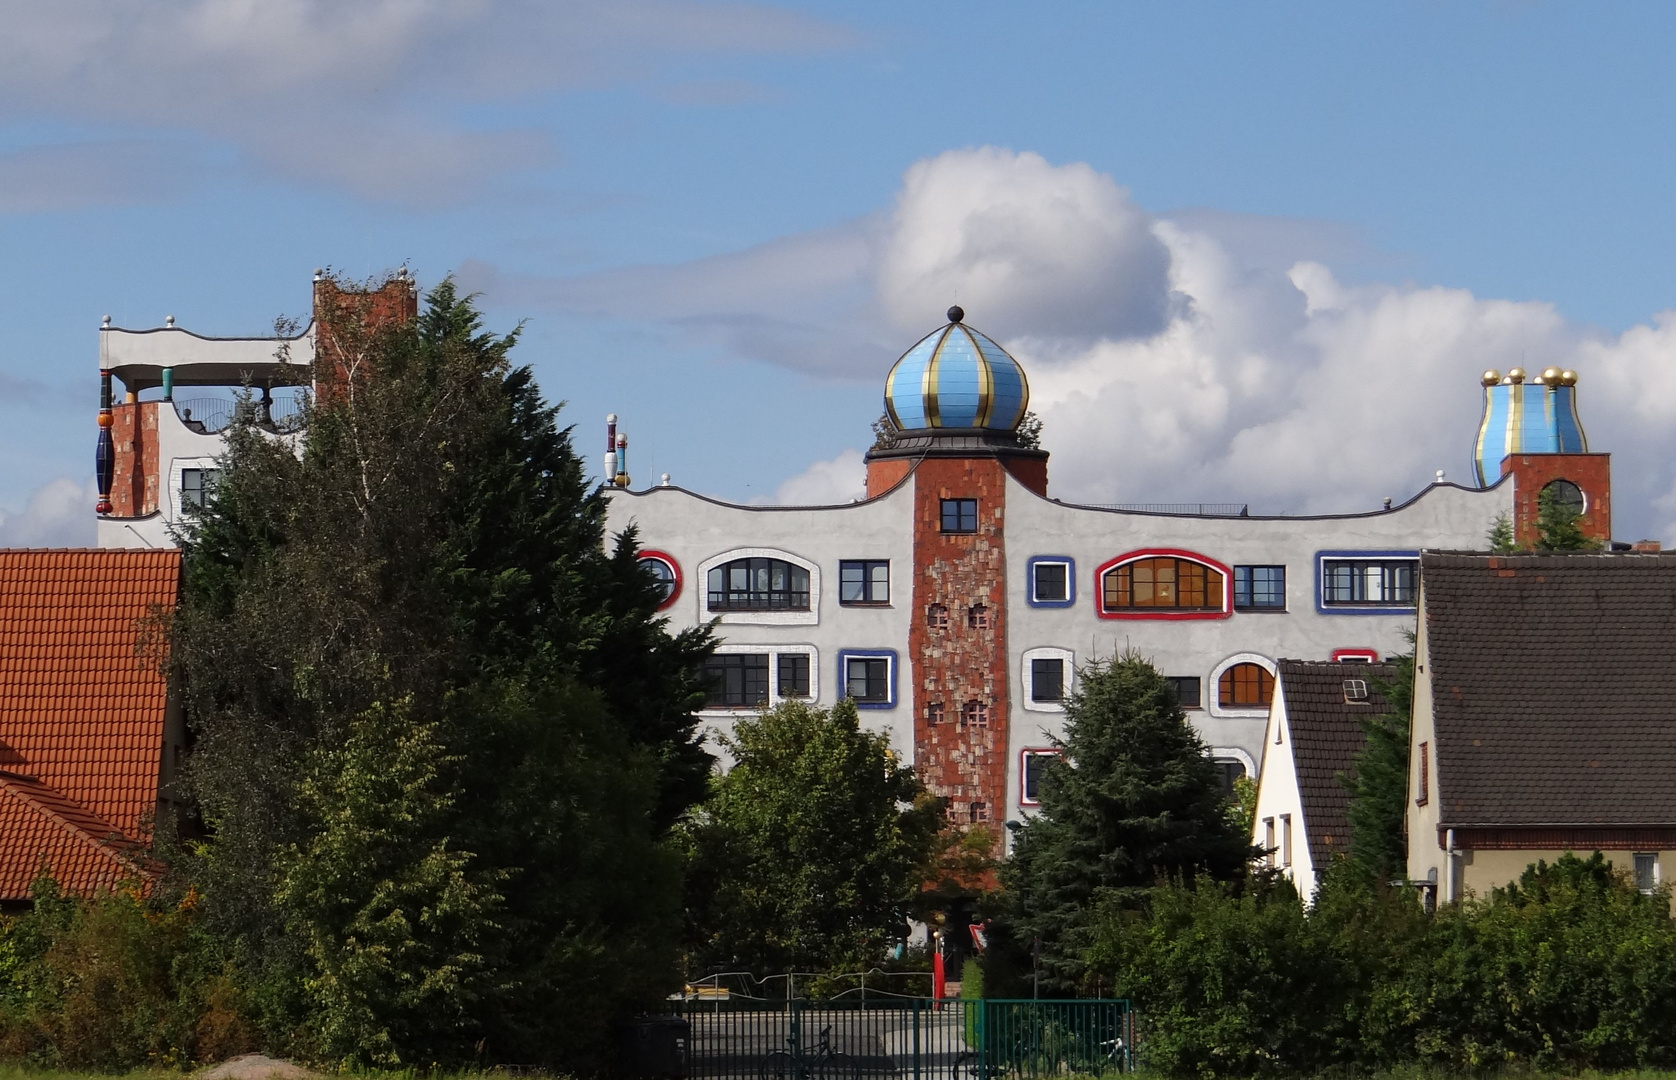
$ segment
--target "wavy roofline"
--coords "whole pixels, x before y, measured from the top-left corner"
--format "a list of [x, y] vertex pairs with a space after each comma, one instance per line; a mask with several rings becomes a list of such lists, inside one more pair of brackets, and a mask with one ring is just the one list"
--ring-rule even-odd
[[103, 326], [99, 328], [100, 333], [117, 333], [133, 335], [146, 335], [162, 333], [180, 333], [206, 342], [295, 342], [305, 338], [315, 329], [316, 321], [312, 318], [308, 323], [296, 336], [288, 337], [263, 335], [237, 336], [213, 336], [200, 334], [180, 326], [166, 326], [140, 329], [115, 326]]

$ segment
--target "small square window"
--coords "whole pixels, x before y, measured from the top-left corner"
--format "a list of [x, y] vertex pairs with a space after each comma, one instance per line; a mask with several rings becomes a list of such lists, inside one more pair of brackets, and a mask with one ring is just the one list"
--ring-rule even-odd
[[1202, 680], [1198, 677], [1165, 677], [1165, 682], [1171, 685], [1178, 703], [1185, 709], [1197, 709], [1202, 707]]
[[974, 824], [986, 822], [990, 820], [988, 804], [984, 802], [972, 802], [969, 808], [969, 822]]
[[1634, 853], [1633, 858], [1633, 873], [1635, 887], [1641, 892], [1650, 894], [1655, 891], [1658, 885], [1658, 855], [1654, 853]]
[[971, 607], [968, 612], [967, 620], [968, 628], [973, 629], [990, 629], [990, 621], [988, 609], [985, 605], [979, 604]]
[[1032, 658], [1031, 663], [1031, 700], [1035, 702], [1060, 702], [1064, 695], [1064, 661], [1060, 658]]
[[778, 655], [778, 694], [784, 698], [810, 696], [810, 656], [803, 653], [783, 653]]
[[989, 708], [986, 703], [975, 701], [968, 701], [962, 706], [961, 721], [963, 727], [987, 727], [989, 723]]
[[1224, 795], [1230, 798], [1234, 798], [1236, 781], [1244, 779], [1247, 775], [1244, 763], [1236, 759], [1226, 758], [1213, 759], [1218, 769], [1218, 780]]
[[181, 474], [181, 506], [202, 509], [212, 495], [221, 470], [214, 468], [184, 468]]
[[928, 628], [936, 630], [946, 630], [948, 626], [948, 610], [945, 605], [933, 604], [928, 606], [926, 619]]
[[1286, 606], [1285, 565], [1244, 565], [1234, 567], [1234, 605], [1236, 610], [1252, 611], [1271, 610], [1284, 610]]
[[1069, 568], [1067, 564], [1056, 562], [1038, 562], [1032, 566], [1032, 600], [1038, 603], [1061, 603], [1069, 600]]
[[941, 499], [940, 505], [941, 531], [945, 533], [974, 533], [977, 529], [977, 499]]
[[769, 658], [767, 654], [720, 654], [710, 657], [705, 664], [705, 674], [708, 683], [706, 705], [712, 708], [729, 708], [752, 707], [766, 704], [768, 699], [768, 668]]
[[887, 658], [851, 657], [846, 660], [846, 695], [858, 703], [884, 703], [889, 701], [889, 662]]
[[840, 603], [848, 605], [861, 604], [889, 604], [889, 560], [846, 560], [840, 562]]
[[942, 723], [945, 718], [945, 711], [944, 704], [940, 702], [927, 703], [926, 710], [926, 717], [928, 725], [937, 725]]

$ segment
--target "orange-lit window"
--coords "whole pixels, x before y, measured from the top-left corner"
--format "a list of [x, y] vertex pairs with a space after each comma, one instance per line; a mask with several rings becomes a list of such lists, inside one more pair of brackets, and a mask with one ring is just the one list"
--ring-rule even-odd
[[1272, 674], [1259, 664], [1247, 662], [1233, 665], [1222, 672], [1219, 681], [1219, 704], [1223, 707], [1265, 707], [1269, 705], [1273, 697], [1274, 681]]
[[1157, 609], [1203, 611], [1222, 611], [1225, 598], [1225, 581], [1222, 573], [1201, 563], [1174, 557], [1153, 557], [1122, 564], [1106, 572], [1103, 583], [1104, 605], [1108, 610]]

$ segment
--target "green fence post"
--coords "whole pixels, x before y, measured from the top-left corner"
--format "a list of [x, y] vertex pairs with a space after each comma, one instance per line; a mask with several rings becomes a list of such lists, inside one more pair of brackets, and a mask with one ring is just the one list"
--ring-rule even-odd
[[913, 1076], [914, 1080], [922, 1080], [921, 1071], [920, 1001], [916, 997], [913, 1001], [912, 1024], [912, 1044]]

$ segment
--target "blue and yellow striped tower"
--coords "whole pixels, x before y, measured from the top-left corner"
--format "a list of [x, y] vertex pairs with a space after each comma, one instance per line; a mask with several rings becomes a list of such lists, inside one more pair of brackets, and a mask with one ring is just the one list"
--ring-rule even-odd
[[1030, 398], [1027, 379], [1020, 365], [993, 340], [963, 324], [964, 311], [954, 306], [948, 310], [949, 323], [920, 340], [897, 361], [886, 378], [885, 405], [890, 418], [900, 430], [965, 429], [1015, 430], [1023, 418]]
[[1509, 455], [1525, 453], [1587, 453], [1587, 441], [1576, 410], [1576, 372], [1550, 367], [1528, 384], [1523, 369], [1513, 368], [1504, 376], [1493, 370], [1486, 371], [1481, 379], [1485, 389], [1485, 410], [1475, 448], [1474, 464], [1480, 486], [1488, 486], [1500, 480], [1502, 459]]

